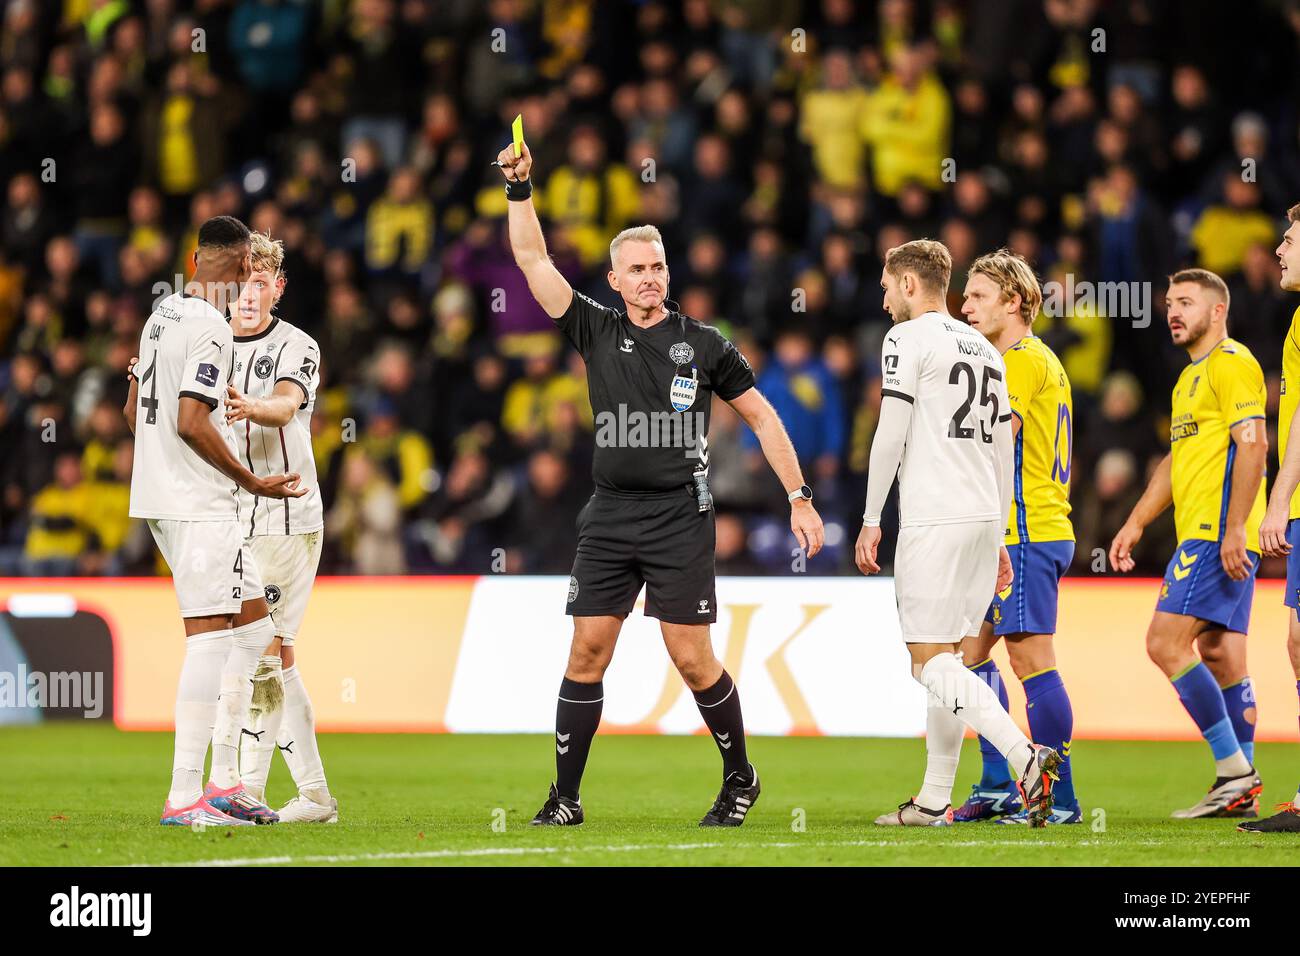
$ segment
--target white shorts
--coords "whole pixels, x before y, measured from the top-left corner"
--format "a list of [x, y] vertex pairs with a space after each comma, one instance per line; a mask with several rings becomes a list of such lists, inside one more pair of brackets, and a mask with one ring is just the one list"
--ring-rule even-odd
[[907, 643], [956, 643], [964, 637], [978, 634], [994, 593], [996, 584], [999, 553], [1005, 528], [998, 521], [915, 526], [900, 529], [895, 559], [895, 585], [902, 636]]
[[315, 580], [321, 552], [321, 531], [304, 534], [257, 536], [247, 539], [246, 544], [256, 559], [264, 586], [265, 596], [275, 628], [275, 633], [284, 646], [292, 646], [305, 614], [309, 597]]
[[171, 571], [182, 617], [187, 618], [239, 613], [244, 600], [261, 592], [262, 586], [256, 562], [245, 545], [238, 521], [186, 521], [167, 519], [146, 519], [149, 529]]

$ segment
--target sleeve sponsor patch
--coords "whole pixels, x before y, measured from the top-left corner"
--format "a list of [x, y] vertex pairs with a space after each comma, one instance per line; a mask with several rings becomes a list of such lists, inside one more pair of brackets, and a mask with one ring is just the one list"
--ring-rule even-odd
[[214, 364], [208, 363], [200, 363], [197, 368], [195, 377], [198, 382], [209, 387], [215, 387], [217, 383], [219, 375], [219, 370]]

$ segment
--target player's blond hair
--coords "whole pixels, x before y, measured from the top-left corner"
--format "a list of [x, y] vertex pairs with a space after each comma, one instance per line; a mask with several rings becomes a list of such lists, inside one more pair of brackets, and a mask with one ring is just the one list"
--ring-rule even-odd
[[284, 259], [284, 250], [283, 241], [276, 239], [271, 239], [268, 234], [253, 231], [250, 235], [250, 262], [252, 271], [263, 271], [268, 272], [274, 277], [280, 276]]
[[1193, 283], [1214, 293], [1219, 300], [1223, 302], [1226, 308], [1230, 306], [1230, 295], [1228, 287], [1223, 279], [1217, 274], [1203, 268], [1188, 268], [1176, 272], [1169, 277], [1169, 284], [1182, 283]]
[[611, 266], [616, 267], [617, 252], [625, 241], [659, 242], [663, 246], [662, 236], [658, 228], [653, 225], [646, 224], [627, 228], [618, 233], [611, 242], [609, 247]]
[[1028, 262], [1024, 257], [1005, 248], [1001, 248], [993, 252], [979, 257], [971, 264], [968, 276], [983, 275], [990, 279], [999, 289], [1004, 301], [1010, 301], [1014, 295], [1019, 295], [1021, 300], [1019, 310], [1020, 317], [1027, 326], [1031, 326], [1039, 313], [1043, 300], [1040, 284]]
[[1300, 202], [1287, 209], [1287, 221], [1290, 223], [1294, 223], [1300, 220]]
[[885, 269], [897, 280], [907, 273], [915, 274], [925, 290], [946, 297], [952, 270], [952, 258], [946, 247], [940, 242], [928, 239], [918, 239], [901, 244], [888, 250], [885, 257]]

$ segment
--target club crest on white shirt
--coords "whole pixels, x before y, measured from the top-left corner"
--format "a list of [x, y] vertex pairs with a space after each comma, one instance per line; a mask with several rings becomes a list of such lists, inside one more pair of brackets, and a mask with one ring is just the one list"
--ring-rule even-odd
[[253, 370], [259, 379], [266, 379], [271, 375], [274, 364], [271, 358], [267, 354], [256, 359]]
[[695, 402], [698, 389], [698, 370], [692, 366], [690, 378], [683, 374], [674, 375], [670, 391], [670, 399], [672, 407], [676, 412], [683, 412], [689, 409]]

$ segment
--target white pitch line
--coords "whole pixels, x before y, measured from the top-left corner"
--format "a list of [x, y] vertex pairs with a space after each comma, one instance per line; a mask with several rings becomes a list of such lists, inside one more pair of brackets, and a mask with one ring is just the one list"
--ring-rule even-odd
[[[304, 856], [275, 856], [176, 862], [128, 864], [133, 867], [236, 867], [262, 865], [351, 863], [408, 860], [419, 860], [588, 853], [609, 853], [651, 851], [692, 851], [722, 848], [741, 849], [837, 848], [980, 847], [1053, 848], [1068, 849], [1103, 845], [1106, 841], [1084, 841], [1076, 843], [1039, 843], [1008, 840], [994, 841], [982, 840], [950, 841], [928, 844], [916, 844], [884, 840], [860, 840], [856, 841], [792, 841], [757, 843], [732, 843], [710, 842], [666, 844], [522, 847], [508, 847]], [[1147, 841], [1117, 843], [1115, 847], [1181, 845], [1182, 841]]]

